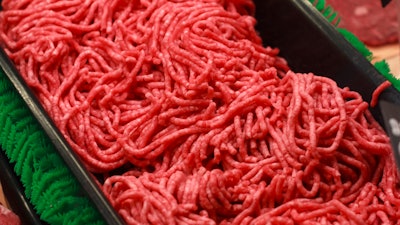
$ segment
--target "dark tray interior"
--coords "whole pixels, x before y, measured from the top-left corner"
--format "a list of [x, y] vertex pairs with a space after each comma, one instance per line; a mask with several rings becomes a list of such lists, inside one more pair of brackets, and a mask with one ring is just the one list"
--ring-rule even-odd
[[[256, 6], [256, 17], [258, 21], [257, 27], [266, 45], [281, 48], [281, 54], [288, 62], [291, 68], [296, 72], [310, 72], [332, 78], [342, 87], [348, 87], [362, 94], [366, 101], [370, 101], [373, 91], [384, 79], [367, 60], [350, 45], [322, 16], [307, 0], [255, 0]], [[0, 65], [23, 98], [52, 141], [59, 153], [71, 169], [72, 173], [77, 177], [87, 195], [95, 204], [108, 224], [124, 224], [110, 205], [94, 181], [92, 176], [84, 167], [79, 159], [72, 151], [63, 137], [47, 115], [5, 54], [4, 51], [0, 51]], [[393, 88], [389, 88], [380, 97], [392, 103], [400, 104], [400, 93]], [[382, 117], [377, 107], [371, 110], [378, 121], [382, 123]], [[18, 189], [19, 195], [23, 195], [22, 190]]]
[[[258, 21], [258, 30], [265, 44], [270, 46], [277, 47], [281, 50], [281, 54], [288, 62], [290, 67], [296, 72], [312, 72], [318, 75], [329, 77], [335, 80], [340, 87], [348, 87], [353, 90], [359, 92], [368, 103], [371, 100], [372, 94], [378, 85], [385, 81], [384, 77], [336, 30], [333, 25], [329, 24], [325, 18], [306, 0], [287, 0], [283, 1], [279, 0], [256, 0], [257, 7], [256, 13], [256, 17]], [[400, 94], [395, 88], [391, 87], [382, 93], [379, 98], [396, 104], [400, 104]], [[382, 116], [378, 107], [370, 109], [377, 120], [383, 125], [383, 121]]]

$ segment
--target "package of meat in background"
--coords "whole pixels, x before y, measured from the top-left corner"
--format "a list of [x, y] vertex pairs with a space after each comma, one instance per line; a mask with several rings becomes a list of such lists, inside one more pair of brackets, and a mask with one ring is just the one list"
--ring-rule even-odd
[[5, 225], [21, 225], [21, 222], [18, 216], [15, 214], [9, 209], [1, 204], [0, 205], [0, 224]]
[[398, 9], [396, 1], [385, 1], [385, 2], [377, 0], [354, 0], [350, 1], [336, 0], [326, 0], [327, 4], [333, 7], [334, 10], [338, 12], [340, 19], [339, 27], [345, 28], [353, 33], [362, 41], [366, 44], [372, 46], [378, 46], [391, 43], [394, 43], [398, 41], [398, 19], [397, 15], [399, 10]]

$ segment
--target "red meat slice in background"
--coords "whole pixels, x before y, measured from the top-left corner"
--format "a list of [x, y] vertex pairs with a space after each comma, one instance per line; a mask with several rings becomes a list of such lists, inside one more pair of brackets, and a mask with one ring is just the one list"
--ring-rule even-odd
[[353, 0], [349, 1], [343, 0], [326, 0], [327, 5], [332, 6], [334, 10], [338, 13], [341, 20], [338, 26], [348, 30], [355, 34], [358, 38], [366, 44], [372, 46], [377, 46], [396, 42], [398, 39], [398, 17], [397, 19], [398, 7], [395, 0], [393, 1], [384, 8], [381, 5], [381, 1], [377, 0]]
[[12, 212], [12, 211], [0, 204], [0, 224], [3, 225], [21, 225], [21, 222], [18, 216]]

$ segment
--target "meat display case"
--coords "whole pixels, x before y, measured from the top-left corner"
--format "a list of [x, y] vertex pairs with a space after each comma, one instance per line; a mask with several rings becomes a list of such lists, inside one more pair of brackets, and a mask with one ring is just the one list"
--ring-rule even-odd
[[[360, 93], [366, 101], [370, 101], [373, 91], [386, 79], [349, 43], [340, 34], [307, 0], [255, 0], [256, 8], [257, 29], [262, 37], [264, 45], [280, 48], [280, 55], [285, 58], [293, 71], [298, 72], [312, 72], [318, 75], [326, 76], [336, 80], [340, 87], [348, 87]], [[47, 134], [53, 142], [57, 150], [73, 173], [81, 183], [83, 189], [99, 210], [108, 224], [124, 224], [108, 202], [95, 182], [92, 175], [87, 171], [77, 156], [73, 152], [31, 92], [3, 51], [1, 51], [0, 65], [23, 98]], [[391, 87], [382, 93], [381, 99], [400, 105], [400, 93]], [[380, 111], [378, 107], [370, 109], [377, 120], [382, 124], [382, 116]], [[30, 212], [25, 215], [31, 218], [34, 222], [38, 218]], [[17, 188], [17, 194], [22, 196], [23, 192], [21, 188]], [[8, 172], [12, 175], [12, 167], [4, 167]], [[2, 183], [7, 183], [7, 179], [3, 177]], [[21, 201], [27, 201], [23, 197]]]

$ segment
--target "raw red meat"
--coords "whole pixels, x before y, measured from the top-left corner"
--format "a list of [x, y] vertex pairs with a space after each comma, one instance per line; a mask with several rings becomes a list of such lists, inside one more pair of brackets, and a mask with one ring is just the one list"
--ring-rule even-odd
[[398, 29], [398, 18], [397, 14], [400, 13], [396, 1], [393, 1], [384, 8], [381, 5], [381, 1], [377, 0], [353, 0], [349, 1], [343, 0], [326, 0], [327, 4], [332, 6], [335, 11], [337, 11], [341, 20], [338, 26], [345, 28], [355, 34], [363, 42], [368, 45], [375, 46], [397, 42], [399, 33]]
[[12, 212], [12, 211], [0, 204], [0, 224], [5, 225], [20, 225], [21, 223], [21, 222], [18, 216]]
[[254, 28], [255, 19], [251, 17], [252, 7], [248, 1], [206, 0], [125, 0], [25, 1], [21, 3], [5, 0], [0, 15], [0, 39], [8, 54], [74, 150], [93, 173], [103, 174], [102, 188], [113, 206], [128, 224], [369, 224], [395, 224], [399, 219], [400, 195], [398, 177], [388, 137], [368, 111], [368, 105], [359, 94], [347, 89], [339, 88], [333, 80], [312, 74], [301, 74], [290, 71], [284, 59], [279, 56], [279, 50], [261, 46], [260, 38]]

